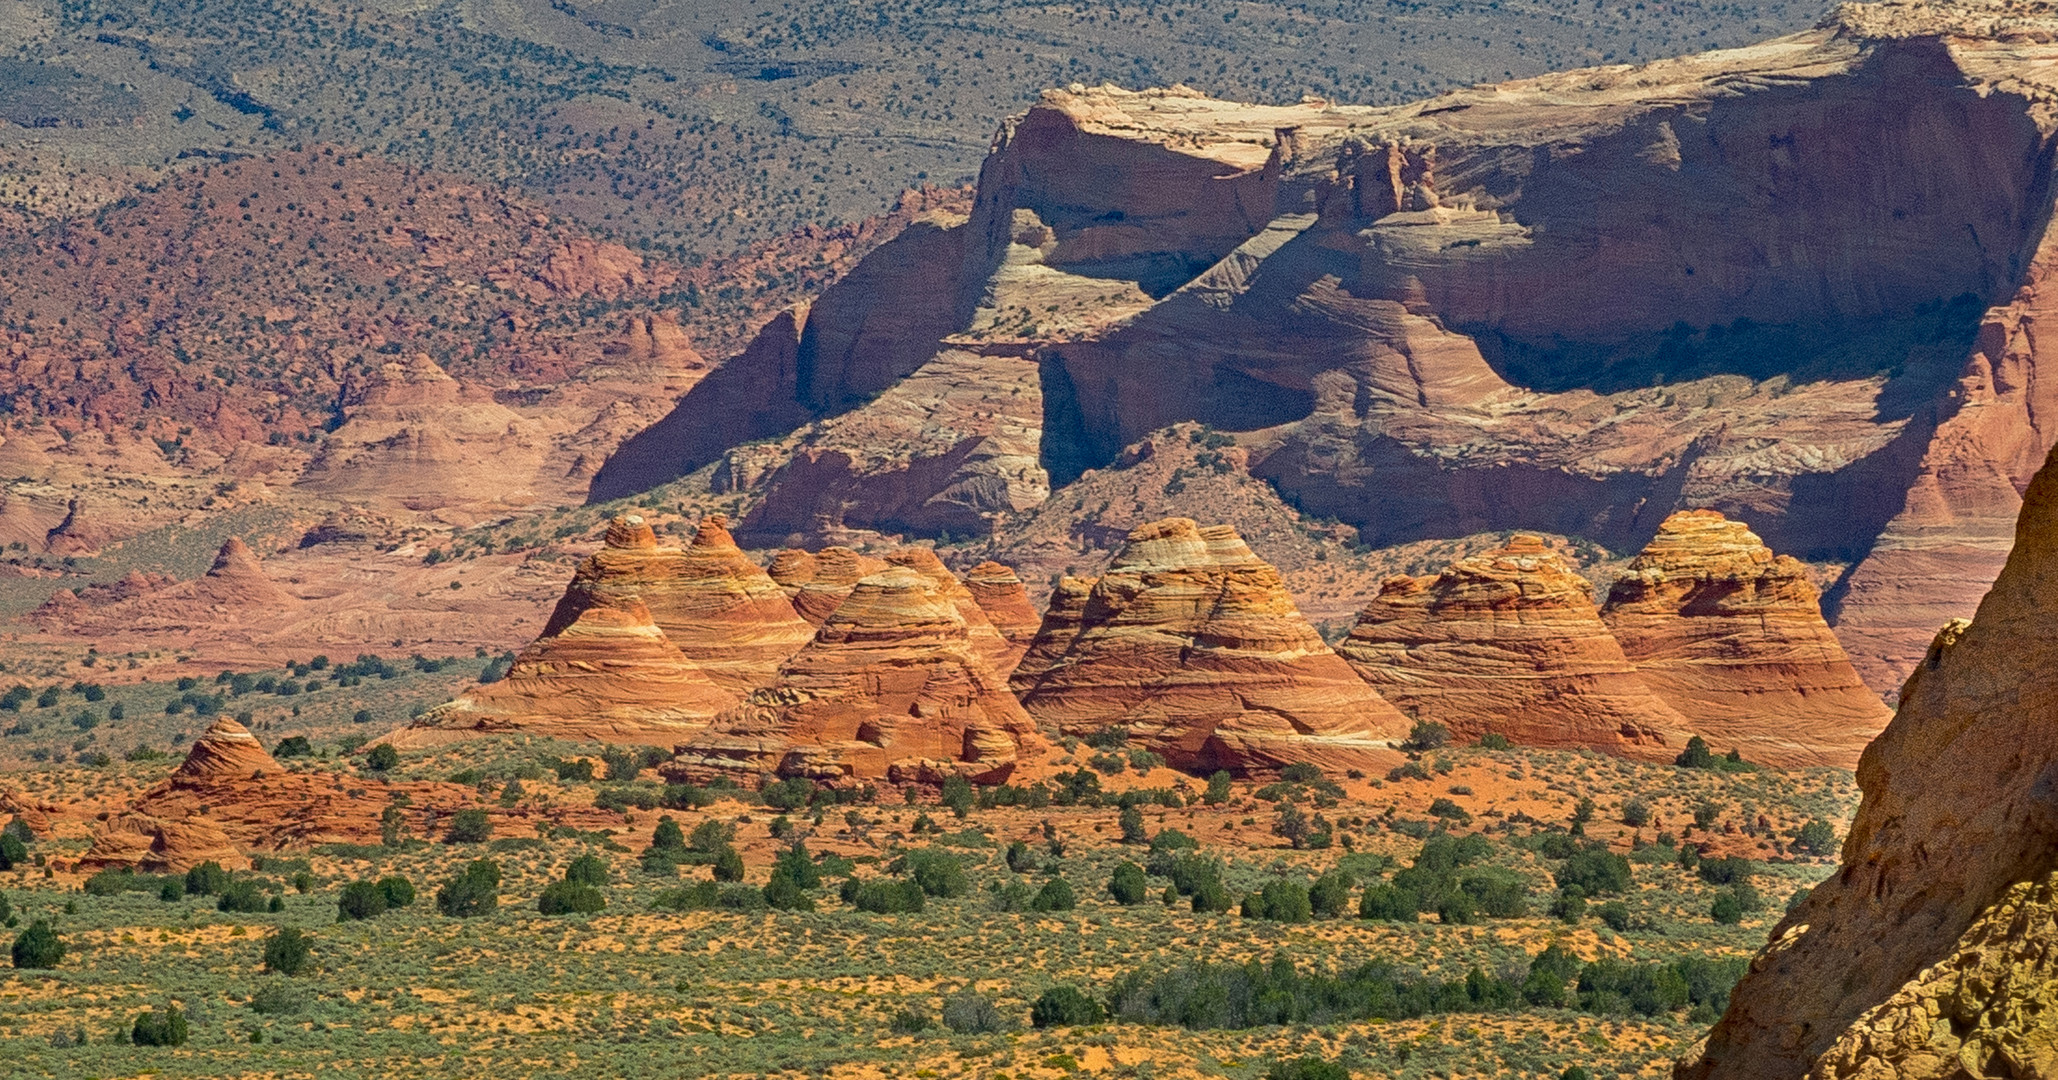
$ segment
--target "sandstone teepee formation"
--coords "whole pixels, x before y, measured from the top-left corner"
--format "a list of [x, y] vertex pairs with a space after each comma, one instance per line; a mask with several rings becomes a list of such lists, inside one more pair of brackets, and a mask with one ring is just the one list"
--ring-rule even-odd
[[964, 577], [964, 584], [997, 630], [1019, 650], [1025, 650], [1034, 639], [1040, 625], [1040, 618], [1029, 599], [1026, 588], [1014, 569], [998, 562], [987, 561], [974, 566]]
[[1818, 594], [1798, 560], [1776, 555], [1747, 527], [1708, 509], [1674, 512], [1611, 589], [1600, 615], [1652, 691], [1686, 718], [1689, 732], [1703, 736], [1716, 750], [1738, 749], [1746, 760], [1778, 767], [1854, 767], [1866, 744], [1885, 726], [1892, 713], [1861, 681], [1821, 613]]
[[1064, 735], [1084, 736], [1115, 726], [1180, 769], [1263, 773], [1302, 761], [1335, 770], [1374, 767], [1393, 756], [1389, 747], [1407, 734], [1409, 722], [1359, 678], [1300, 615], [1275, 568], [1258, 559], [1230, 526], [1201, 527], [1189, 519], [1173, 518], [1141, 526], [1079, 605], [1080, 584], [1063, 585], [1013, 684], [1037, 722]]
[[797, 615], [782, 589], [738, 548], [719, 514], [702, 520], [690, 545], [684, 550], [659, 546], [651, 528], [637, 515], [616, 518], [606, 532], [606, 547], [582, 564], [545, 628], [544, 636], [560, 633], [590, 607], [619, 605], [621, 598], [634, 597], [644, 605], [666, 638], [718, 685], [739, 695], [771, 681], [780, 663], [808, 641], [814, 629]]
[[847, 547], [831, 546], [813, 553], [793, 548], [782, 552], [775, 558], [769, 574], [789, 596], [797, 613], [812, 626], [820, 626], [848, 596], [862, 578], [887, 568], [884, 560], [861, 554]]
[[1842, 847], [1842, 868], [1785, 915], [1736, 989], [1726, 1015], [1675, 1072], [1681, 1080], [1958, 1080], [1965, 1077], [2048, 1077], [2058, 1056], [2058, 877], [2050, 855], [2058, 845], [2058, 684], [2049, 675], [2058, 654], [2058, 455], [2052, 456], [2027, 490], [2008, 564], [1970, 622], [1946, 625], [1903, 688], [1897, 716], [1866, 750], [1857, 775], [1864, 796]]
[[283, 772], [283, 767], [266, 751], [257, 737], [235, 720], [223, 716], [215, 720], [201, 737], [196, 739], [185, 760], [173, 775], [173, 780], [191, 783], [214, 783], [246, 780]]
[[1001, 634], [969, 588], [946, 567], [932, 549], [925, 547], [909, 547], [891, 553], [886, 557], [889, 565], [908, 568], [929, 579], [940, 595], [949, 600], [966, 623], [969, 640], [991, 671], [1005, 682], [1023, 652]]
[[510, 731], [569, 739], [667, 746], [704, 727], [718, 712], [737, 703], [737, 696], [720, 687], [673, 645], [638, 599], [599, 592], [581, 595], [587, 605], [564, 627], [546, 633], [522, 651], [503, 680], [477, 686], [385, 739], [399, 748], [417, 748]]
[[955, 772], [986, 783], [1005, 779], [1020, 761], [1042, 755], [1048, 747], [1025, 712], [983, 658], [958, 607], [930, 576], [906, 567], [895, 567], [862, 579], [807, 646], [783, 665], [775, 682], [717, 719], [712, 729], [681, 746], [672, 773], [694, 779], [725, 773], [758, 776], [802, 776], [829, 782], [878, 779], [935, 783]]
[[1587, 582], [1537, 536], [1519, 533], [1498, 549], [1457, 561], [1435, 577], [1389, 579], [1336, 650], [1388, 701], [1413, 718], [1442, 724], [1464, 742], [1494, 732], [1522, 745], [1584, 748], [1652, 760], [1671, 760], [1686, 740], [1687, 720], [1652, 693], [1598, 615]]

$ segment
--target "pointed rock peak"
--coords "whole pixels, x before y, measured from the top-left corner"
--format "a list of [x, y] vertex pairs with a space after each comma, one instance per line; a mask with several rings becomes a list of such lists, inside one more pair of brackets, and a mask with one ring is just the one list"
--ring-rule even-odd
[[1211, 561], [1210, 542], [1191, 518], [1171, 518], [1144, 524], [1132, 530], [1127, 536], [1125, 545], [1112, 564], [1113, 568], [1124, 569], [1151, 567], [1193, 567], [1205, 565]]
[[217, 719], [194, 744], [175, 776], [186, 779], [211, 781], [245, 779], [259, 774], [284, 771], [254, 735], [233, 719], [223, 717]]
[[1500, 554], [1520, 556], [1529, 555], [1553, 555], [1557, 554], [1546, 543], [1542, 537], [1535, 534], [1523, 533], [1515, 533], [1495, 553]]
[[883, 566], [883, 561], [869, 556], [865, 556], [850, 548], [838, 546], [823, 548], [815, 557], [813, 583], [827, 585], [852, 585], [870, 573], [874, 573]]
[[999, 587], [1019, 586], [1023, 584], [1016, 572], [1012, 567], [993, 561], [988, 561], [978, 564], [969, 571], [965, 579], [967, 584], [975, 588], [982, 586]]
[[618, 549], [655, 549], [658, 545], [654, 530], [641, 515], [629, 514], [615, 517], [610, 521], [605, 534], [606, 547]]
[[1232, 525], [1220, 524], [1200, 528], [1199, 533], [1206, 546], [1206, 550], [1210, 561], [1221, 565], [1256, 564], [1261, 562]]
[[253, 551], [239, 538], [231, 535], [221, 546], [206, 576], [215, 578], [249, 576], [263, 576]]
[[690, 548], [696, 551], [719, 551], [724, 552], [740, 550], [728, 529], [726, 515], [710, 514], [701, 520]]
[[940, 580], [940, 576], [952, 576], [932, 548], [918, 546], [901, 549], [891, 553], [886, 558], [888, 563], [913, 570], [933, 580]]
[[885, 629], [919, 623], [952, 622], [962, 625], [963, 621], [952, 601], [940, 592], [931, 578], [910, 568], [896, 566], [861, 579], [851, 593], [827, 619], [825, 631], [835, 628]]

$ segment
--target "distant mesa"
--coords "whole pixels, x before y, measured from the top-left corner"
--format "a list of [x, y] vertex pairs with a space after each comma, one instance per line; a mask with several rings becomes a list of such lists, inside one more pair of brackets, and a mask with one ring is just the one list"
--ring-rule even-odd
[[776, 680], [715, 721], [709, 732], [682, 745], [667, 775], [703, 780], [716, 775], [803, 777], [831, 783], [868, 780], [937, 783], [955, 773], [985, 784], [1005, 780], [1022, 761], [1044, 757], [1050, 748], [1003, 680], [987, 665], [960, 609], [931, 576], [898, 565], [862, 579], [805, 648], [783, 664]]
[[1855, 768], [1867, 743], [1887, 725], [1892, 711], [1861, 680], [1821, 613], [1819, 595], [1799, 560], [1774, 554], [1754, 532], [1711, 509], [1672, 513], [1611, 589], [1600, 615], [1648, 686], [1717, 750], [1738, 749], [1746, 760], [1781, 768], [1820, 766]]
[[1589, 583], [1537, 536], [1519, 533], [1498, 549], [1460, 560], [1436, 576], [1389, 578], [1337, 650], [1385, 699], [1415, 719], [1439, 723], [1466, 743], [1493, 732], [1523, 745], [1590, 749], [1649, 760], [1671, 760], [1687, 739], [1688, 720], [1652, 692], [1597, 614]]
[[1125, 728], [1132, 742], [1163, 756], [1172, 767], [1197, 772], [1272, 773], [1289, 764], [1308, 763], [1332, 770], [1379, 767], [1398, 758], [1391, 746], [1408, 734], [1409, 722], [1350, 669], [1300, 615], [1274, 567], [1258, 559], [1230, 526], [1200, 527], [1190, 519], [1172, 518], [1137, 527], [1107, 572], [1095, 582], [1063, 582], [1012, 684], [1037, 722], [1065, 736], [1087, 736], [1109, 728]]
[[809, 641], [815, 629], [798, 615], [785, 592], [738, 548], [720, 514], [703, 519], [687, 549], [660, 545], [650, 526], [638, 515], [615, 518], [606, 532], [606, 546], [582, 563], [542, 633], [547, 637], [562, 632], [585, 611], [596, 606], [618, 607], [626, 597], [638, 599], [667, 639], [717, 685], [737, 695], [771, 682], [781, 663]]
[[545, 634], [522, 651], [504, 679], [473, 688], [384, 739], [399, 749], [428, 747], [474, 737], [513, 732], [566, 739], [668, 746], [705, 726], [717, 713], [737, 703], [736, 695], [720, 687], [666, 638], [638, 598], [604, 593], [582, 594], [585, 605], [567, 625]]

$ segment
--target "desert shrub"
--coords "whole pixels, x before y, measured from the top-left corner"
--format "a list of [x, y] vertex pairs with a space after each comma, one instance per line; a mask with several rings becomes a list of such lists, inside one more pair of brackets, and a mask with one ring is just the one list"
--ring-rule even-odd
[[1415, 922], [1421, 909], [1420, 898], [1413, 892], [1388, 884], [1369, 886], [1360, 897], [1359, 918], [1366, 919], [1405, 922]]
[[311, 937], [296, 927], [284, 927], [268, 937], [263, 948], [263, 965], [267, 971], [290, 976], [300, 974], [308, 969], [311, 963]]
[[1009, 844], [1005, 853], [1005, 862], [1010, 871], [1017, 873], [1029, 873], [1037, 869], [1040, 865], [1029, 845], [1017, 839]]
[[1067, 985], [1060, 985], [1044, 992], [1031, 1005], [1031, 1024], [1038, 1029], [1084, 1025], [1098, 1023], [1107, 1017], [1101, 1004], [1075, 987]]
[[1263, 1080], [1350, 1080], [1350, 1073], [1343, 1065], [1314, 1056], [1305, 1056], [1296, 1059], [1275, 1061], [1268, 1069]]
[[1752, 860], [1738, 856], [1726, 856], [1719, 858], [1702, 860], [1696, 869], [1699, 877], [1710, 884], [1729, 885], [1748, 881], [1755, 871], [1755, 866]]
[[273, 757], [281, 759], [312, 756], [313, 749], [307, 737], [303, 735], [294, 735], [281, 740], [273, 749]]
[[934, 1024], [927, 1015], [912, 1009], [904, 1008], [897, 1011], [889, 1021], [889, 1030], [896, 1035], [915, 1035], [929, 1030]]
[[290, 1015], [304, 1010], [309, 1001], [308, 993], [283, 980], [268, 980], [253, 994], [247, 1004], [251, 1010], [262, 1015]]
[[1793, 849], [1806, 854], [1818, 856], [1831, 856], [1837, 854], [1840, 844], [1834, 829], [1830, 824], [1820, 819], [1812, 819], [1798, 830], [1792, 844]]
[[1165, 828], [1150, 839], [1149, 846], [1152, 853], [1172, 852], [1184, 850], [1198, 850], [1199, 844], [1193, 837], [1175, 828]]
[[1323, 779], [1323, 774], [1320, 768], [1310, 763], [1293, 763], [1284, 767], [1281, 772], [1281, 779], [1290, 783], [1310, 783], [1319, 781]]
[[1146, 831], [1144, 818], [1140, 810], [1133, 805], [1123, 809], [1119, 816], [1120, 842], [1127, 844], [1144, 844], [1148, 842], [1148, 835]]
[[945, 1027], [958, 1034], [989, 1034], [1005, 1031], [1011, 1026], [990, 1000], [968, 987], [946, 996], [940, 1016]]
[[1624, 802], [1621, 812], [1621, 823], [1628, 826], [1639, 828], [1649, 824], [1652, 812], [1649, 803], [1639, 798], [1632, 797]]
[[1291, 847], [1297, 850], [1327, 848], [1331, 842], [1333, 833], [1330, 824], [1319, 814], [1310, 814], [1294, 802], [1281, 802], [1272, 829], [1273, 834], [1287, 840]]
[[650, 848], [656, 850], [684, 851], [688, 848], [684, 834], [674, 818], [666, 814], [660, 818], [653, 832]]
[[1225, 770], [1218, 770], [1211, 774], [1202, 797], [1206, 805], [1219, 805], [1227, 801], [1231, 796], [1232, 776]]
[[766, 906], [780, 910], [812, 911], [816, 907], [813, 898], [789, 875], [775, 871], [761, 891]]
[[926, 848], [909, 852], [894, 863], [891, 868], [897, 873], [906, 872], [927, 896], [940, 898], [952, 898], [964, 896], [971, 888], [960, 859], [952, 855]]
[[556, 759], [552, 764], [553, 770], [560, 782], [592, 782], [595, 778], [594, 763], [589, 759], [579, 758], [577, 759]]
[[1735, 925], [1741, 922], [1744, 912], [1741, 902], [1732, 890], [1723, 890], [1718, 892], [1711, 906], [1710, 916], [1716, 923], [1724, 925]]
[[131, 1026], [130, 1035], [131, 1042], [137, 1046], [155, 1047], [184, 1045], [188, 1039], [189, 1027], [187, 1019], [182, 1010], [169, 1005], [161, 1009], [154, 1009], [136, 1016]]
[[1512, 744], [1508, 737], [1500, 733], [1487, 733], [1480, 738], [1478, 745], [1481, 749], [1496, 751], [1504, 751], [1512, 749]]
[[1556, 870], [1554, 877], [1559, 887], [1578, 886], [1587, 897], [1625, 892], [1632, 884], [1631, 866], [1626, 857], [1601, 848], [1587, 848], [1573, 854]]
[[1585, 916], [1588, 906], [1584, 891], [1577, 886], [1562, 887], [1554, 897], [1549, 909], [1549, 914], [1563, 922], [1574, 925]]
[[651, 906], [656, 909], [678, 912], [714, 910], [717, 906], [721, 889], [715, 882], [699, 882], [680, 888], [661, 891], [651, 900]]
[[1468, 825], [1472, 820], [1472, 816], [1453, 800], [1445, 797], [1438, 797], [1432, 802], [1428, 812], [1435, 817]]
[[239, 879], [232, 882], [220, 892], [217, 898], [217, 909], [223, 912], [253, 914], [271, 911], [270, 900], [265, 895], [256, 881], [247, 879]]
[[956, 816], [961, 819], [967, 816], [977, 802], [977, 797], [972, 785], [964, 776], [955, 773], [946, 777], [941, 787], [940, 796], [941, 804], [951, 809]]
[[812, 889], [821, 886], [822, 870], [810, 856], [804, 844], [795, 843], [777, 857], [774, 864], [773, 873], [791, 878], [799, 888]]
[[389, 906], [386, 895], [373, 881], [357, 881], [346, 885], [338, 895], [338, 921], [359, 921], [375, 918], [385, 912]]
[[1312, 907], [1307, 888], [1300, 883], [1284, 879], [1275, 879], [1264, 884], [1259, 891], [1245, 896], [1241, 906], [1242, 917], [1289, 923], [1306, 923], [1312, 920]]
[[1441, 1013], [1486, 1011], [1505, 1008], [1517, 1000], [1517, 988], [1475, 969], [1460, 981], [1411, 977], [1390, 961], [1373, 961], [1344, 972], [1314, 970], [1303, 973], [1283, 953], [1268, 963], [1216, 964], [1205, 962], [1136, 970], [1117, 980], [1109, 997], [1110, 1014], [1127, 1022], [1176, 1025], [1195, 1030], [1256, 1027], [1278, 1024], [1323, 1024], [1352, 1019], [1408, 1019]]
[[492, 824], [485, 810], [476, 807], [457, 811], [452, 817], [445, 836], [447, 843], [480, 843], [489, 840], [492, 835]]
[[735, 827], [730, 824], [710, 819], [699, 823], [688, 837], [687, 846], [692, 851], [710, 854], [716, 854], [733, 843], [736, 833]]
[[55, 969], [67, 955], [67, 948], [46, 920], [38, 919], [16, 936], [11, 947], [12, 964], [17, 969]]
[[1611, 901], [1600, 906], [1594, 911], [1599, 920], [1617, 933], [1629, 930], [1633, 925], [1635, 920], [1626, 904], [1620, 901]]
[[1040, 913], [1060, 912], [1073, 910], [1076, 905], [1076, 895], [1070, 884], [1062, 878], [1053, 878], [1045, 883], [1032, 899], [1030, 903], [1031, 910]]
[[765, 784], [759, 795], [766, 805], [783, 810], [795, 810], [807, 806], [814, 793], [814, 785], [809, 779], [797, 777]]
[[21, 865], [26, 865], [31, 859], [25, 842], [16, 836], [4, 834], [0, 834], [0, 871], [9, 870]]
[[846, 881], [842, 898], [860, 911], [881, 914], [917, 913], [924, 910], [927, 899], [921, 887], [913, 881], [883, 880], [860, 881], [854, 877]]
[[712, 863], [712, 877], [719, 882], [741, 882], [745, 877], [746, 869], [740, 853], [732, 846], [724, 844], [715, 854]]
[[578, 885], [593, 887], [603, 887], [608, 884], [609, 872], [607, 863], [597, 856], [587, 853], [574, 858], [566, 867], [562, 875], [563, 880]]
[[366, 756], [365, 762], [367, 767], [374, 771], [384, 772], [397, 767], [399, 763], [399, 753], [391, 744], [381, 743], [372, 747]]
[[1480, 914], [1494, 918], [1519, 918], [1528, 914], [1528, 884], [1520, 875], [1509, 871], [1492, 869], [1483, 869], [1464, 875], [1460, 882], [1460, 888], [1472, 901]]
[[217, 895], [229, 886], [232, 880], [229, 874], [218, 862], [208, 861], [191, 868], [187, 873], [184, 880], [185, 891], [191, 895]]
[[658, 804], [669, 809], [698, 809], [713, 805], [717, 801], [718, 795], [711, 789], [691, 784], [667, 784], [658, 794]]
[[490, 913], [498, 908], [498, 888], [502, 877], [498, 864], [488, 859], [473, 860], [461, 873], [448, 880], [438, 891], [436, 901], [438, 912], [451, 917], [471, 917]]
[[606, 899], [600, 889], [567, 879], [549, 883], [538, 898], [538, 912], [544, 915], [593, 914], [602, 911], [606, 906]]
[[[130, 867], [115, 867], [101, 870], [88, 877], [81, 887], [88, 895], [100, 897], [112, 896], [131, 891], [160, 891], [162, 883], [180, 881], [181, 879], [136, 874]], [[182, 883], [179, 892], [184, 893]]]
[[605, 768], [606, 778], [611, 781], [633, 781], [643, 768], [644, 763], [640, 754], [632, 748], [608, 746], [601, 750], [600, 755]]
[[1486, 837], [1476, 834], [1456, 836], [1446, 833], [1439, 833], [1431, 836], [1425, 841], [1413, 864], [1417, 868], [1440, 870], [1454, 870], [1489, 858], [1493, 853], [1492, 843]]
[[1110, 879], [1108, 890], [1117, 903], [1127, 906], [1139, 903], [1148, 898], [1148, 884], [1143, 868], [1132, 862], [1124, 861], [1117, 866]]
[[407, 878], [397, 875], [390, 875], [379, 879], [376, 883], [378, 889], [384, 895], [389, 910], [411, 906], [416, 898], [416, 890]]
[[1431, 721], [1417, 720], [1411, 729], [1410, 734], [1405, 744], [1406, 748], [1417, 751], [1428, 751], [1438, 749], [1446, 745], [1449, 740], [1449, 729], [1444, 725]]

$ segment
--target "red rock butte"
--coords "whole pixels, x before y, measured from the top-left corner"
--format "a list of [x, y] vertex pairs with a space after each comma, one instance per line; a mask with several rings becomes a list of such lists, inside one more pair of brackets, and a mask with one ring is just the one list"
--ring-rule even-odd
[[1435, 577], [1389, 579], [1336, 650], [1388, 701], [1415, 719], [1440, 723], [1466, 743], [1495, 732], [1521, 745], [1586, 748], [1649, 760], [1671, 760], [1686, 740], [1686, 719], [1651, 692], [1599, 616], [1591, 597], [1591, 585], [1537, 536], [1519, 533], [1499, 549], [1457, 561]]
[[669, 641], [639, 599], [586, 593], [590, 604], [562, 629], [546, 634], [523, 650], [503, 680], [475, 687], [384, 739], [401, 749], [433, 746], [464, 739], [512, 731], [567, 739], [668, 746], [704, 727], [719, 712], [736, 704], [738, 696], [718, 686]]
[[930, 577], [906, 567], [895, 567], [861, 580], [808, 646], [785, 663], [774, 685], [751, 694], [742, 705], [718, 718], [710, 731], [681, 746], [668, 774], [700, 779], [721, 773], [810, 778], [831, 783], [854, 780], [937, 783], [954, 772], [981, 782], [998, 782], [1010, 775], [1019, 762], [1044, 756], [1050, 749], [1031, 719], [980, 655], [958, 608]]
[[1303, 761], [1333, 771], [1381, 766], [1395, 757], [1391, 745], [1408, 734], [1409, 722], [1350, 669], [1301, 616], [1275, 568], [1257, 558], [1230, 526], [1200, 527], [1190, 519], [1174, 518], [1139, 526], [1076, 610], [1078, 585], [1062, 587], [1013, 684], [1037, 723], [1067, 736], [1086, 736], [1110, 727], [1126, 728], [1132, 741], [1162, 755], [1176, 769], [1263, 774]]
[[667, 639], [717, 685], [739, 694], [770, 683], [782, 662], [810, 640], [814, 629], [800, 617], [777, 583], [739, 549], [718, 514], [703, 520], [686, 550], [660, 546], [648, 524], [631, 514], [609, 524], [605, 547], [582, 563], [542, 633], [547, 637], [560, 633], [593, 606], [618, 606], [623, 598], [639, 598]]
[[1689, 732], [1703, 736], [1717, 752], [1736, 748], [1747, 761], [1783, 768], [1818, 766], [1854, 768], [1866, 744], [1886, 726], [1892, 711], [1862, 682], [1821, 613], [1818, 594], [1800, 561], [1773, 553], [1749, 528], [1709, 509], [1673, 513], [1612, 587], [1600, 614], [1651, 690], [1685, 717]]

